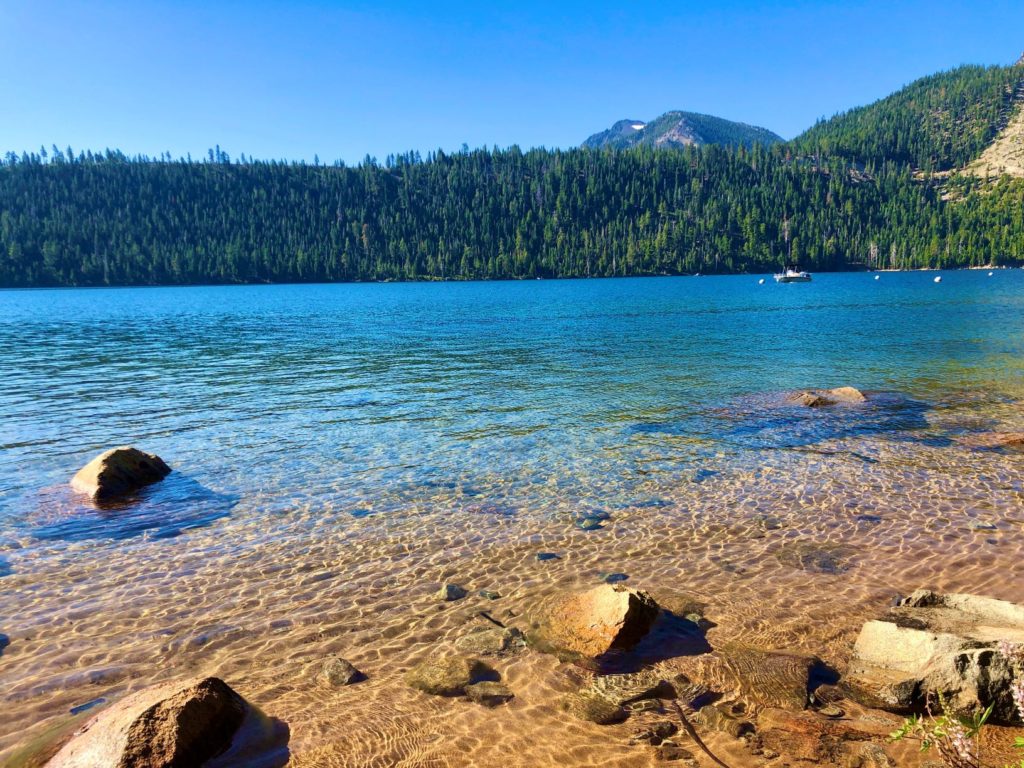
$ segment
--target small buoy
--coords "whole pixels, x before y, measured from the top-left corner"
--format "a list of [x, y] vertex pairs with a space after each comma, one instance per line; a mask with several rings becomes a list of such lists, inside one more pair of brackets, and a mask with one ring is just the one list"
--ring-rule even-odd
[[937, 283], [941, 283], [942, 279], [942, 277], [941, 276], [937, 276], [934, 278], [934, 282]]
[[988, 274], [988, 277], [992, 277], [994, 274], [994, 272], [990, 271], [986, 274]]
[[880, 276], [879, 275], [875, 275], [874, 278], [875, 280], [879, 280], [880, 278]]
[[763, 285], [765, 282], [764, 278], [760, 278], [758, 282], [759, 285]]

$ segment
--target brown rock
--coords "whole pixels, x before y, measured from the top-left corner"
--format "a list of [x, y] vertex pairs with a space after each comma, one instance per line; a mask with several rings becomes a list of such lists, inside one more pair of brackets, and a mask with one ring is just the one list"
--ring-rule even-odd
[[818, 658], [804, 654], [780, 650], [763, 650], [736, 644], [727, 644], [716, 648], [713, 652], [679, 660], [680, 665], [688, 676], [706, 689], [728, 694], [745, 703], [748, 712], [754, 713], [764, 708], [776, 708], [800, 711], [807, 705], [812, 672], [822, 664]]
[[73, 489], [96, 500], [108, 500], [124, 495], [146, 485], [162, 480], [171, 470], [160, 457], [144, 452], [132, 447], [118, 447], [102, 453], [87, 464], [72, 479], [71, 484]]
[[438, 658], [430, 658], [410, 671], [406, 677], [406, 682], [412, 687], [432, 695], [447, 696], [459, 696], [465, 694], [467, 687], [479, 682], [497, 679], [495, 671], [479, 660], [461, 656], [446, 656]]
[[326, 661], [317, 677], [317, 681], [324, 687], [331, 688], [349, 685], [366, 680], [365, 675], [345, 659], [334, 657]]
[[647, 634], [659, 614], [659, 606], [648, 593], [617, 584], [613, 585], [606, 584], [582, 593], [574, 593], [558, 597], [542, 611], [530, 640], [541, 650], [571, 657], [595, 658], [614, 650], [627, 650], [633, 647]]
[[512, 700], [515, 696], [510, 689], [502, 683], [490, 681], [484, 681], [467, 686], [465, 692], [469, 699], [475, 702], [488, 707], [495, 707]]
[[604, 696], [591, 691], [584, 691], [563, 697], [562, 707], [576, 718], [602, 725], [617, 723], [625, 720], [628, 714], [623, 707]]
[[988, 449], [1001, 448], [1024, 448], [1024, 432], [986, 432], [963, 436], [959, 441], [967, 447]]
[[884, 729], [874, 728], [868, 730], [861, 727], [859, 723], [829, 720], [810, 712], [795, 712], [771, 709], [764, 712], [759, 720], [759, 732], [761, 743], [766, 752], [771, 751], [781, 754], [793, 761], [800, 761], [842, 764], [855, 748], [852, 743], [867, 741], [877, 738], [884, 738]]
[[174, 684], [149, 688], [129, 696], [99, 714], [73, 735], [71, 739], [47, 764], [47, 768], [190, 768], [197, 766], [227, 750], [245, 716], [246, 706], [242, 698], [220, 679], [209, 677], [184, 688]]
[[866, 399], [862, 392], [853, 387], [845, 386], [826, 390], [807, 390], [794, 393], [787, 398], [789, 402], [813, 408], [828, 406], [838, 403], [851, 404], [864, 403]]

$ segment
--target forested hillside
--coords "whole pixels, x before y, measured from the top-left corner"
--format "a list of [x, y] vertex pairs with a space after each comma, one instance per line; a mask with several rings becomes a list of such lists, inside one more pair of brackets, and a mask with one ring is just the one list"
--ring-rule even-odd
[[127, 158], [117, 152], [8, 156], [0, 169], [0, 286], [562, 277], [774, 270], [788, 257], [813, 270], [998, 264], [1024, 262], [1024, 180], [983, 187], [977, 179], [937, 180], [917, 172], [969, 162], [997, 132], [1024, 68], [965, 68], [924, 80], [879, 103], [820, 124], [794, 143], [734, 149], [711, 145], [671, 149], [482, 150], [393, 157], [381, 164], [369, 160], [354, 168], [228, 159], [219, 149], [203, 162]]
[[925, 172], [943, 171], [964, 166], [979, 155], [1009, 119], [1014, 100], [1024, 98], [1024, 65], [1011, 67], [966, 66], [920, 79], [907, 87], [868, 106], [857, 108], [817, 124], [793, 142], [800, 151], [839, 155], [875, 165], [887, 162], [911, 165]]

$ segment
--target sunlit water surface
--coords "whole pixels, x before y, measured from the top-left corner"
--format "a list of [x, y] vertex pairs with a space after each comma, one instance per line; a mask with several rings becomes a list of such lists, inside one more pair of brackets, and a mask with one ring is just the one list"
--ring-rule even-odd
[[[412, 663], [443, 650], [487, 611], [511, 623], [555, 589], [599, 584], [607, 572], [623, 573], [634, 586], [687, 592], [709, 604], [710, 640], [809, 650], [841, 668], [862, 620], [880, 612], [896, 593], [921, 586], [975, 591], [1019, 601], [1024, 567], [1024, 453], [970, 448], [963, 439], [990, 430], [1024, 430], [1024, 271], [946, 273], [940, 285], [930, 273], [820, 275], [809, 285], [759, 285], [752, 276], [503, 283], [281, 286], [0, 292], [0, 760], [88, 715], [70, 710], [159, 680], [216, 673], [292, 730], [289, 748], [297, 765], [648, 765], [652, 753], [627, 744], [628, 732], [567, 721], [556, 705], [560, 676], [555, 660], [530, 651], [498, 664], [518, 698], [498, 711], [409, 691], [400, 676]], [[97, 452], [128, 443], [160, 454], [176, 472], [119, 509], [94, 510], [70, 493], [66, 480]], [[850, 384], [870, 392], [866, 406], [809, 411], [783, 403], [786, 390]], [[328, 654], [341, 653], [369, 675], [368, 681], [336, 692], [318, 687], [312, 677]], [[470, 598], [442, 606], [433, 595], [444, 580], [471, 588]], [[598, 531], [580, 530], [579, 518], [596, 510], [611, 516]]]

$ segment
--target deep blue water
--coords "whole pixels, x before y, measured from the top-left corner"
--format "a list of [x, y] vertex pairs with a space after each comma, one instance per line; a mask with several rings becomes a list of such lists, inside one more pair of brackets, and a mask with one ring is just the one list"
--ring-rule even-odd
[[[810, 285], [759, 285], [752, 276], [433, 284], [386, 284], [2, 291], [0, 303], [0, 536], [30, 534], [40, 539], [130, 537], [146, 530], [163, 537], [234, 514], [285, 514], [295, 506], [343, 510], [357, 517], [399, 511], [431, 495], [448, 494], [479, 513], [512, 515], [524, 501], [556, 493], [589, 504], [635, 503], [627, 479], [610, 487], [607, 480], [653, 455], [674, 462], [682, 474], [700, 483], [706, 456], [806, 446], [830, 437], [882, 431], [900, 439], [941, 442], [950, 436], [929, 426], [928, 410], [1016, 397], [1024, 387], [1024, 271], [947, 272], [939, 285], [930, 273], [817, 275]], [[178, 470], [130, 510], [76, 511], [64, 485], [77, 468], [106, 447], [129, 443], [158, 453]], [[794, 408], [777, 408], [779, 392], [800, 387], [848, 385], [884, 393], [870, 408], [812, 419]]]

